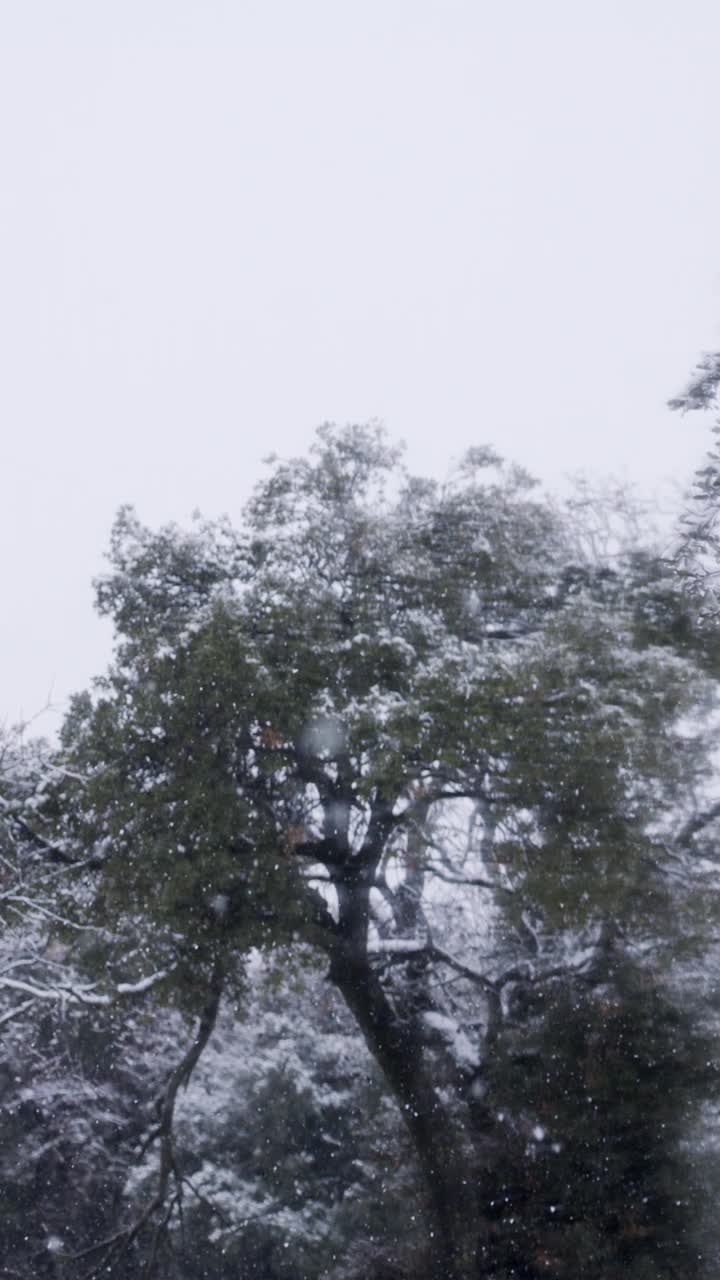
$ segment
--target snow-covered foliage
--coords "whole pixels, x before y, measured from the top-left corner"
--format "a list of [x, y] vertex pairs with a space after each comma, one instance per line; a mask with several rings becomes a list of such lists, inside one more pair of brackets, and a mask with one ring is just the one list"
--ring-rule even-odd
[[[717, 617], [720, 607], [717, 589], [718, 567], [720, 556], [720, 423], [716, 421], [712, 429], [713, 438], [702, 465], [696, 470], [693, 487], [676, 553], [676, 561], [696, 606], [699, 602], [699, 615], [701, 623]], [[717, 408], [720, 383], [720, 353], [705, 353], [683, 393], [670, 401], [670, 407], [685, 413], [692, 410]]]
[[[713, 691], [706, 648], [687, 640], [683, 591], [650, 550], [626, 544], [614, 524], [612, 555], [598, 555], [596, 525], [581, 537], [582, 503], [565, 514], [490, 450], [474, 449], [444, 484], [408, 475], [378, 428], [325, 429], [309, 457], [271, 465], [236, 534], [225, 524], [150, 532], [127, 509], [119, 515], [97, 600], [117, 626], [116, 662], [90, 693], [76, 700], [27, 840], [71, 886], [57, 940], [78, 992], [97, 996], [107, 1010], [148, 990], [189, 1019], [159, 1089], [155, 1118], [145, 1116], [116, 1238], [92, 1260], [97, 1270], [131, 1263], [175, 1277], [410, 1275], [463, 1280], [483, 1274], [570, 1277], [608, 1219], [604, 1205], [645, 1144], [656, 1171], [681, 1169], [663, 1138], [660, 1091], [652, 1094], [660, 1128], [623, 1126], [608, 1070], [601, 1079], [613, 1168], [586, 1159], [588, 1076], [577, 1064], [628, 1023], [609, 1015], [624, 991], [673, 1002], [660, 966], [682, 951], [689, 975], [703, 950], [707, 921], [691, 854], [712, 836], [718, 815], [705, 802], [713, 766]], [[588, 1280], [627, 1264], [639, 1278], [669, 1275], [690, 1238], [689, 1215], [637, 1214], [638, 1198], [618, 1221], [611, 1253], [583, 1259]], [[571, 1212], [592, 1220], [546, 1248], [536, 1234], [556, 1203], [556, 1180], [575, 1169], [591, 1182]], [[692, 1108], [664, 1040], [654, 1056], [666, 1090], [690, 1125]], [[577, 1061], [561, 1056], [562, 1027], [571, 1028]], [[204, 1260], [187, 1244], [183, 1223], [203, 1242]], [[636, 1080], [625, 1050], [608, 1059]], [[687, 1089], [706, 1087], [701, 1073], [687, 1071]]]
[[[186, 1233], [205, 1240], [205, 1266], [223, 1274], [254, 1257], [265, 1275], [290, 1278], [299, 1274], [345, 1276], [362, 1273], [363, 1250], [351, 1244], [372, 1241], [376, 1257], [401, 1257], [418, 1244], [419, 1226], [399, 1233], [388, 1206], [389, 1188], [417, 1197], [418, 1190], [407, 1142], [366, 1046], [324, 976], [309, 960], [295, 973], [255, 955], [249, 967], [244, 993], [235, 1006], [226, 1010], [176, 1109], [174, 1153], [183, 1177], [183, 1216], [173, 1219], [173, 1245], [180, 1259], [195, 1252], [184, 1243]], [[151, 1196], [158, 1175], [156, 1152], [133, 1169], [125, 1196], [139, 1207]], [[358, 1122], [360, 1116], [373, 1116], [371, 1127]]]

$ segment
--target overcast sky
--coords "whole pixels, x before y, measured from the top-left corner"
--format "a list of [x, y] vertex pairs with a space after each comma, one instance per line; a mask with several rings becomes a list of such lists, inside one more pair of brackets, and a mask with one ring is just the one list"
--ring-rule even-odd
[[703, 451], [709, 424], [696, 415], [680, 420], [664, 408], [703, 349], [720, 346], [720, 182], [718, 160], [720, 5], [713, 0], [132, 0], [0, 0], [0, 303], [3, 585], [0, 630], [0, 721], [32, 716], [50, 696], [58, 707], [108, 661], [109, 636], [92, 614], [92, 590], [116, 507], [130, 501], [149, 523], [239, 511], [268, 451], [301, 452], [320, 421], [381, 419], [407, 443], [411, 465], [437, 474], [469, 444], [489, 441], [552, 484], [579, 468], [623, 474], [649, 489], [689, 478]]

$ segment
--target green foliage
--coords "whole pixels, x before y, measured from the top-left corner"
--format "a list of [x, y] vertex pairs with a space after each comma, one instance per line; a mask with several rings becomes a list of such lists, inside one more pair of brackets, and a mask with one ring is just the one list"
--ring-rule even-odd
[[[524, 1005], [522, 1016], [508, 1024], [487, 1072], [491, 1106], [496, 1109], [501, 1132], [500, 1155], [488, 1180], [497, 1276], [550, 1274], [558, 1280], [579, 1275], [605, 1280], [707, 1275], [713, 1259], [702, 1256], [702, 1222], [718, 1172], [705, 1165], [700, 1178], [688, 1141], [703, 1101], [717, 1096], [719, 1079], [712, 1040], [698, 1028], [697, 1010], [681, 1010], [650, 973], [625, 959], [616, 961], [603, 982], [593, 986], [559, 981]], [[531, 1261], [531, 1270], [515, 1270]]]
[[672, 727], [702, 704], [703, 692], [691, 665], [638, 632], [632, 568], [611, 576], [569, 569], [569, 543], [557, 514], [534, 495], [525, 474], [502, 467], [490, 451], [474, 450], [447, 486], [407, 477], [377, 428], [322, 429], [312, 458], [277, 465], [250, 504], [242, 532], [202, 524], [190, 536], [171, 528], [151, 535], [128, 510], [120, 513], [111, 542], [111, 572], [98, 586], [100, 608], [114, 617], [119, 636], [116, 665], [90, 698], [78, 699], [65, 727], [64, 746], [72, 768], [88, 778], [72, 802], [71, 838], [101, 850], [105, 902], [211, 947], [219, 936], [245, 949], [311, 928], [313, 917], [291, 853], [302, 832], [318, 834], [321, 821], [312, 772], [344, 778], [358, 817], [380, 789], [400, 803], [416, 787], [490, 797], [503, 832], [499, 853], [513, 881], [558, 919], [587, 914], [590, 882], [604, 909], [619, 891], [629, 909], [650, 819], [657, 822], [702, 772], [701, 752]]

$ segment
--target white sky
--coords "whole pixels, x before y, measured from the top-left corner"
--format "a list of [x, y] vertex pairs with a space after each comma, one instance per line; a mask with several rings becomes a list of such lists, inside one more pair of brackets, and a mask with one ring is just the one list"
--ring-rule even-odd
[[714, 0], [66, 0], [0, 0], [0, 345], [2, 605], [0, 624], [0, 721], [34, 714], [50, 694], [58, 707], [108, 660], [109, 634], [93, 617], [91, 579], [98, 571], [115, 509], [129, 500], [149, 523], [238, 511], [267, 453], [304, 450], [318, 422], [380, 418], [407, 443], [412, 465], [436, 473], [469, 444], [489, 441], [552, 483], [578, 468], [625, 474], [647, 488], [687, 479], [702, 454], [709, 424], [696, 415], [682, 420], [664, 409], [703, 349], [720, 346], [720, 181], [718, 173], [720, 6]]

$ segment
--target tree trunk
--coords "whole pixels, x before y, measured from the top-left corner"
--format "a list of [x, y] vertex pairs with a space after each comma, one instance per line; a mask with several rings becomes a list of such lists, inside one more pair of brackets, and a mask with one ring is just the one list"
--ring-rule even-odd
[[477, 1280], [479, 1274], [479, 1219], [474, 1179], [463, 1154], [456, 1128], [436, 1093], [423, 1061], [423, 1047], [410, 1023], [401, 1019], [391, 1005], [376, 975], [367, 961], [338, 950], [331, 963], [330, 976], [354, 1016], [400, 1107], [411, 1136], [427, 1190], [428, 1221], [433, 1280]]

